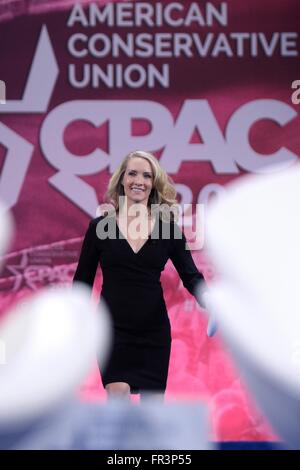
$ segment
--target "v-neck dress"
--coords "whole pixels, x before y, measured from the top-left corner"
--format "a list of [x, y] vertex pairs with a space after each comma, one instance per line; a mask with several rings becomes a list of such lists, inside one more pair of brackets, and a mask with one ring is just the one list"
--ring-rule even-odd
[[170, 325], [160, 279], [161, 274], [167, 261], [171, 259], [185, 287], [194, 295], [200, 282], [204, 279], [196, 267], [189, 249], [186, 249], [186, 240], [184, 234], [176, 223], [163, 221], [157, 214], [154, 227], [147, 240], [138, 252], [134, 251], [118, 227], [115, 217], [99, 217], [91, 221], [85, 235], [77, 268], [74, 277], [74, 282], [83, 282], [92, 288], [99, 262], [102, 270], [103, 280], [100, 301], [104, 301], [110, 312], [113, 325], [114, 338], [110, 357], [105, 367], [99, 365], [103, 386], [113, 382], [125, 382], [129, 384], [133, 394], [142, 391], [164, 391], [166, 387], [171, 345], [171, 336]]

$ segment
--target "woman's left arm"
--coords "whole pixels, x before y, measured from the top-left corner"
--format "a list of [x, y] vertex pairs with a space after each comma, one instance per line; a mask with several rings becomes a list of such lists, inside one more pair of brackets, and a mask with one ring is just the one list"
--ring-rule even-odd
[[194, 262], [184, 234], [183, 232], [176, 223], [172, 224], [174, 228], [174, 232], [172, 233], [170, 258], [174, 265], [182, 281], [185, 288], [193, 295], [194, 295], [201, 307], [205, 308], [205, 304], [202, 298], [202, 295], [206, 289], [205, 279], [202, 273], [199, 272]]

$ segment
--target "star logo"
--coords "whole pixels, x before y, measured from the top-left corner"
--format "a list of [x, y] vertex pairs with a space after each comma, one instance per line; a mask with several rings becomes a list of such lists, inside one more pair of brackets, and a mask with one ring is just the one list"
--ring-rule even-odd
[[[21, 100], [7, 100], [4, 106], [0, 106], [0, 114], [35, 113], [43, 113], [47, 111], [52, 94], [58, 75], [59, 71], [57, 63], [46, 26], [43, 26], [40, 34], [32, 63], [26, 84], [23, 96]], [[4, 200], [9, 208], [16, 204], [33, 154], [34, 146], [20, 135], [0, 122], [0, 142], [7, 150], [0, 180], [0, 198]], [[42, 87], [38, 84], [43, 83]], [[11, 183], [13, 178], [14, 184]]]

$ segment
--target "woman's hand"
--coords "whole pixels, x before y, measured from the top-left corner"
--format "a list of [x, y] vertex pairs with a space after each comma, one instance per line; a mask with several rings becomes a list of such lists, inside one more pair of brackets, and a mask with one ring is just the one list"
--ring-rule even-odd
[[212, 337], [216, 332], [218, 328], [218, 327], [216, 319], [214, 315], [209, 307], [210, 304], [209, 299], [209, 294], [208, 290], [206, 290], [201, 293], [201, 302], [204, 306], [208, 313], [209, 317], [207, 328], [207, 335], [208, 337]]

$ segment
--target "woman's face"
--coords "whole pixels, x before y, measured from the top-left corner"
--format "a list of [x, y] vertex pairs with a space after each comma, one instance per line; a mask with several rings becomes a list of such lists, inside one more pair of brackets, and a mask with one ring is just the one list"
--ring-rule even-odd
[[123, 176], [122, 183], [124, 187], [124, 192], [127, 197], [127, 204], [130, 205], [136, 203], [142, 203], [147, 205], [148, 200], [151, 190], [153, 186], [153, 174], [152, 169], [150, 163], [146, 159], [138, 157], [134, 157], [129, 159], [125, 172]]

